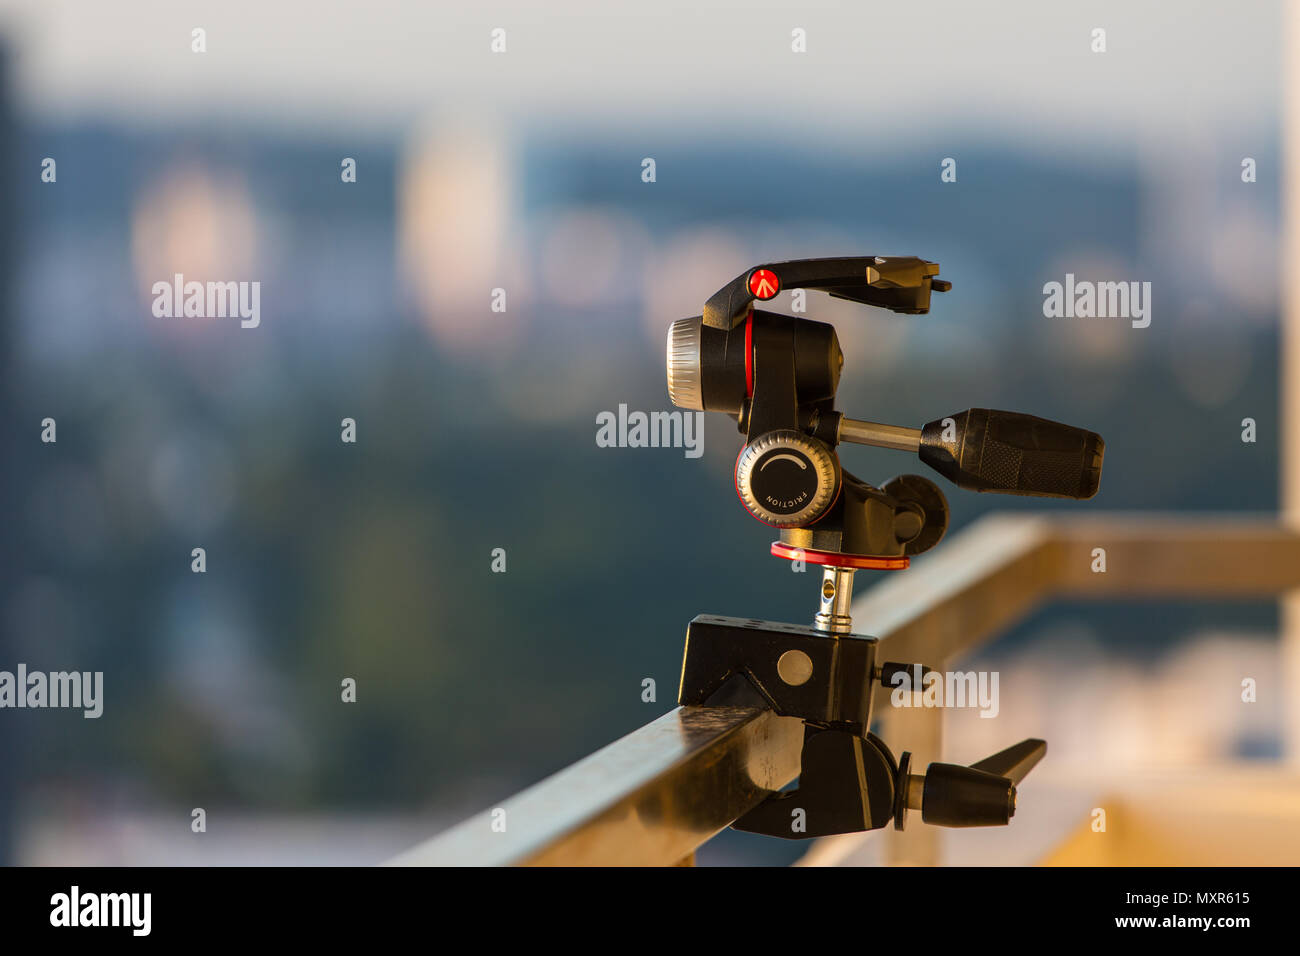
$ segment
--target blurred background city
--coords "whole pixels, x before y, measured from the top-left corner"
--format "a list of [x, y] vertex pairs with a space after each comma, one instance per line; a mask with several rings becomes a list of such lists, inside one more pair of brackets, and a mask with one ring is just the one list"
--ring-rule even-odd
[[[1102, 492], [1086, 506], [949, 492], [954, 532], [990, 509], [1274, 511], [1278, 504], [1278, 3], [1190, 4], [1066, 4], [604, 3], [83, 3], [1, 1], [5, 441], [1, 667], [104, 671], [105, 713], [0, 711], [0, 848], [7, 863], [377, 863], [672, 708], [686, 622], [700, 611], [804, 621], [817, 580], [766, 553], [772, 534], [743, 513], [730, 484], [739, 435], [721, 416], [708, 416], [701, 459], [674, 449], [597, 448], [595, 416], [606, 409], [666, 410], [663, 335], [727, 281], [757, 262], [830, 255], [922, 255], [955, 285], [926, 316], [903, 316], [809, 295], [808, 315], [835, 323], [847, 357], [839, 407], [852, 416], [913, 426], [974, 405], [1021, 410], [1100, 431], [1108, 445]], [[996, 743], [1030, 735], [1052, 739], [1053, 759], [1081, 766], [1279, 756], [1274, 605], [1141, 603], [1044, 609], [987, 653], [1004, 674]], [[153, 316], [151, 286], [178, 273], [199, 281], [261, 281], [261, 323]], [[1152, 321], [1044, 318], [1042, 287], [1065, 277], [1152, 282]], [[701, 851], [700, 862], [789, 862], [802, 848], [732, 833]], [[919, 467], [898, 452], [847, 448], [845, 466], [875, 483]], [[1261, 704], [1237, 708], [1242, 673], [1259, 675]], [[194, 807], [207, 810], [208, 833], [190, 832]], [[357, 443], [340, 441], [341, 419], [356, 419]], [[57, 444], [39, 440], [45, 417], [57, 420]], [[357, 680], [357, 703], [340, 702], [345, 677]], [[207, 573], [191, 573], [194, 547], [206, 549]], [[491, 571], [492, 549], [506, 549], [507, 573]], [[793, 29], [806, 30], [807, 53], [791, 52]], [[940, 181], [943, 159], [956, 160], [957, 182]], [[57, 160], [57, 182], [42, 182], [44, 158]], [[1257, 441], [1242, 442], [1242, 419], [1257, 422]]]

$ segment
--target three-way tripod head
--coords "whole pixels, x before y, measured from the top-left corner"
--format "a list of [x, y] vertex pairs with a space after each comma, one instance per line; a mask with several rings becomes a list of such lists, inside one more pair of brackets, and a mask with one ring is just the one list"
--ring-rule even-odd
[[670, 399], [681, 408], [724, 412], [735, 419], [746, 440], [735, 465], [735, 488], [744, 506], [754, 517], [782, 531], [773, 553], [840, 567], [896, 568], [938, 542], [947, 526], [947, 503], [939, 488], [923, 477], [905, 474], [877, 488], [842, 470], [836, 448], [842, 441], [916, 452], [920, 460], [959, 487], [975, 491], [1079, 499], [1092, 498], [1098, 488], [1105, 443], [1098, 434], [1025, 414], [976, 408], [939, 418], [917, 429], [850, 419], [833, 408], [844, 362], [835, 329], [826, 323], [754, 309], [754, 302], [769, 300], [785, 289], [821, 290], [840, 298], [910, 314], [927, 313], [932, 291], [947, 292], [952, 284], [938, 278], [939, 265], [914, 257], [860, 257], [800, 260], [764, 265], [743, 273], [708, 299], [701, 316], [673, 322], [667, 340], [667, 374]]
[[[850, 608], [855, 569], [905, 569], [911, 557], [936, 545], [948, 526], [948, 505], [939, 487], [924, 477], [906, 474], [874, 487], [841, 468], [836, 446], [850, 442], [908, 451], [960, 488], [983, 492], [1079, 499], [1091, 498], [1098, 490], [1105, 444], [1097, 433], [1019, 413], [973, 408], [912, 428], [849, 419], [833, 407], [845, 360], [834, 329], [826, 323], [754, 309], [784, 289], [808, 289], [902, 313], [926, 314], [932, 293], [951, 290], [935, 263], [914, 257], [862, 257], [800, 260], [760, 266], [741, 274], [708, 299], [701, 315], [672, 323], [667, 339], [667, 379], [671, 401], [681, 408], [722, 412], [733, 417], [745, 439], [735, 465], [735, 490], [746, 510], [781, 533], [770, 549], [779, 556], [824, 566], [820, 609], [810, 627], [708, 615], [697, 616], [689, 626], [678, 703], [693, 705], [748, 698], [805, 723], [799, 787], [772, 795], [732, 825], [737, 828], [794, 839], [904, 824], [909, 810], [920, 810], [924, 822], [947, 826], [1006, 825], [1015, 810], [1016, 785], [1046, 752], [1045, 741], [1028, 739], [970, 766], [932, 763], [923, 774], [914, 773], [908, 752], [895, 759], [887, 744], [869, 731], [877, 685], [894, 686], [927, 663], [877, 660], [877, 640], [853, 635]], [[806, 819], [802, 829], [791, 829], [791, 815]]]

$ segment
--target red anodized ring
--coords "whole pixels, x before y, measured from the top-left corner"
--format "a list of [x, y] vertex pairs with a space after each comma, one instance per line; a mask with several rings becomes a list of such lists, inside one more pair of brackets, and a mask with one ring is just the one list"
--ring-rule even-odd
[[802, 560], [807, 563], [822, 565], [857, 569], [894, 570], [907, 569], [910, 564], [910, 557], [861, 556], [801, 548], [776, 541], [771, 544], [771, 554], [790, 560]]
[[745, 375], [747, 398], [753, 399], [754, 385], [753, 346], [752, 324], [753, 318], [753, 311], [751, 307], [746, 317], [744, 344], [745, 362]]

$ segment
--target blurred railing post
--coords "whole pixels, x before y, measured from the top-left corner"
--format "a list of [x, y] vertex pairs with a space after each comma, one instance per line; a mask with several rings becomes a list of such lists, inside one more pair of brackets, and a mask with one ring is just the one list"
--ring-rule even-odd
[[[917, 707], [913, 708], [890, 708], [883, 713], [881, 720], [881, 737], [893, 741], [907, 741], [905, 749], [911, 752], [915, 767], [924, 768], [931, 762], [943, 760], [943, 710], [934, 708]], [[889, 828], [882, 832], [886, 842], [884, 858], [887, 865], [922, 866], [934, 866], [942, 863], [941, 834], [937, 827], [912, 825], [902, 832]]]
[[[1282, 444], [1281, 451], [1280, 499], [1283, 525], [1300, 531], [1300, 287], [1295, 269], [1300, 262], [1300, 0], [1288, 0], [1283, 9], [1283, 57], [1284, 83], [1281, 122], [1282, 153], [1280, 166], [1282, 203], [1282, 238], [1278, 280], [1281, 298], [1280, 361], [1279, 377], [1280, 403], [1278, 430]], [[1294, 691], [1300, 684], [1300, 592], [1292, 591], [1281, 599], [1281, 683], [1284, 711], [1282, 741], [1284, 759], [1300, 765], [1300, 695]]]
[[[13, 316], [14, 283], [12, 278], [14, 238], [17, 232], [18, 189], [13, 179], [17, 174], [13, 156], [17, 149], [16, 121], [10, 105], [8, 77], [9, 61], [6, 45], [0, 37], [0, 188], [6, 196], [0, 207], [6, 213], [0, 221], [0, 436], [4, 449], [4, 466], [0, 470], [0, 506], [4, 517], [0, 519], [0, 607], [8, 607], [12, 596], [10, 592], [19, 564], [18, 530], [14, 525], [23, 512], [19, 505], [20, 474], [25, 474], [16, 447], [18, 441], [15, 339]], [[7, 770], [0, 775], [0, 866], [14, 863], [14, 837], [18, 781], [21, 775], [15, 770], [19, 755], [14, 720], [0, 720], [0, 762]], [[0, 622], [0, 660], [12, 667], [17, 640], [8, 621]]]

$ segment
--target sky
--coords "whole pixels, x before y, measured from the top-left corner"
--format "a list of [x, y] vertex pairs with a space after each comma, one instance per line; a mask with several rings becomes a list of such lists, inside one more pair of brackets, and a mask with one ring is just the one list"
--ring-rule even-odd
[[[1281, 0], [1236, 0], [1229, 8], [1209, 2], [957, 2], [690, 2], [616, 3], [573, 0], [492, 3], [314, 2], [123, 0], [105, 4], [67, 0], [0, 0], [0, 28], [16, 46], [18, 93], [27, 109], [50, 118], [104, 117], [153, 124], [227, 116], [290, 125], [389, 133], [435, 111], [543, 126], [596, 124], [626, 134], [668, 124], [706, 136], [781, 134], [780, 126], [861, 141], [883, 127], [940, 143], [948, 130], [983, 128], [1000, 138], [1078, 147], [1146, 135], [1250, 129], [1275, 124], [1281, 63]], [[191, 30], [206, 30], [206, 54], [191, 52]], [[492, 53], [492, 30], [505, 29], [505, 53]], [[795, 29], [806, 30], [806, 53], [791, 52]], [[1091, 51], [1096, 28], [1106, 30], [1106, 52]]]

